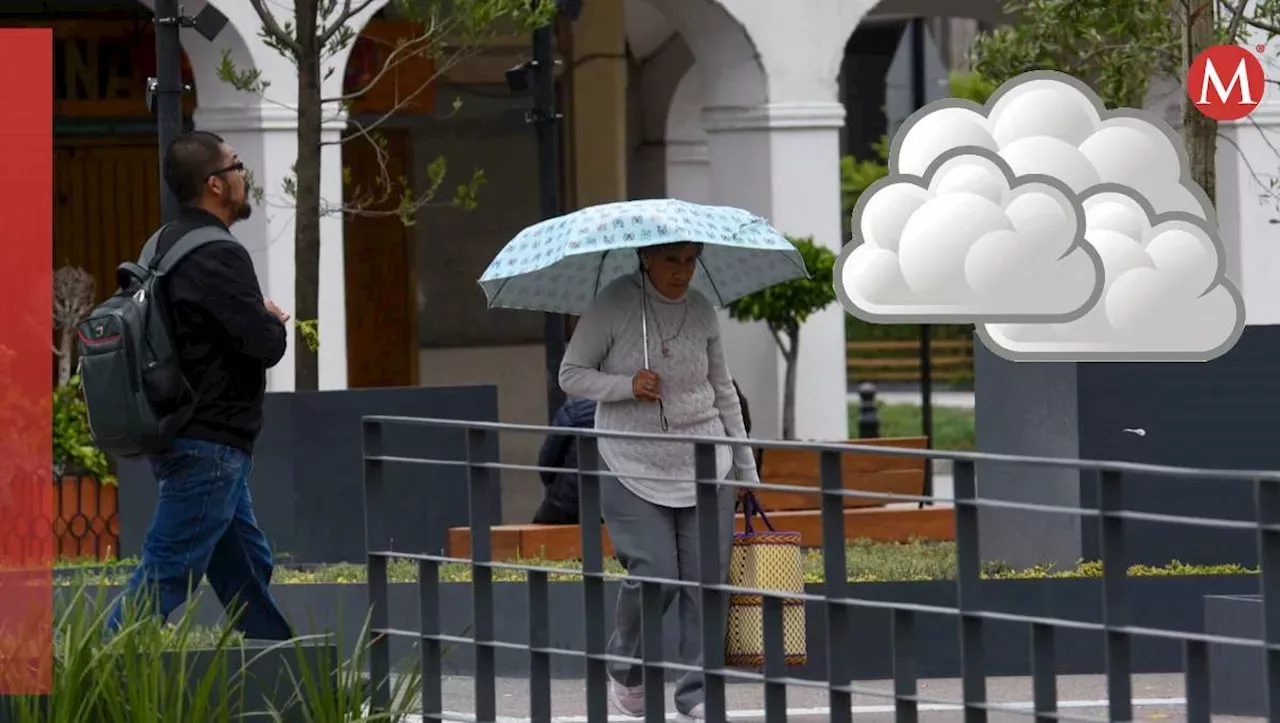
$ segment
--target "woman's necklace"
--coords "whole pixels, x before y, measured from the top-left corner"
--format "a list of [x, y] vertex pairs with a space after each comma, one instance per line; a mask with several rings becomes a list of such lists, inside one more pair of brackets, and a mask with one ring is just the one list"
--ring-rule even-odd
[[[660, 349], [661, 355], [665, 358], [669, 358], [670, 354], [669, 343], [673, 341], [678, 337], [684, 326], [688, 311], [688, 304], [682, 304], [683, 308], [683, 313], [679, 324], [674, 334], [669, 337], [662, 337], [660, 344]], [[662, 326], [655, 313], [655, 323], [659, 328], [659, 334], [663, 335]]]
[[[669, 344], [677, 338], [681, 332], [687, 318], [688, 310], [687, 302], [681, 304], [683, 308], [683, 313], [679, 324], [674, 334], [668, 337], [664, 335], [662, 324], [658, 317], [655, 310], [652, 315], [660, 337], [660, 352], [663, 358], [670, 358], [670, 349]], [[646, 307], [650, 309], [655, 308], [650, 305], [650, 300], [646, 292], [644, 297]]]

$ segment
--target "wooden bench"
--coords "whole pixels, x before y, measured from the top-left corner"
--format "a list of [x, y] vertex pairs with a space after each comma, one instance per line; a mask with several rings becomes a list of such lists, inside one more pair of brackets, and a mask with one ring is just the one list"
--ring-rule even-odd
[[[761, 479], [767, 483], [811, 487], [815, 492], [760, 490], [755, 493], [776, 529], [801, 533], [802, 547], [821, 548], [822, 540], [819, 464], [820, 454], [814, 450], [765, 450], [761, 460]], [[887, 508], [893, 499], [849, 496], [844, 498], [845, 539], [867, 539], [880, 542], [904, 542], [910, 539], [954, 540], [954, 511], [950, 508]], [[535, 559], [564, 560], [581, 559], [581, 531], [578, 525], [517, 524], [496, 526], [491, 529], [493, 560]], [[861, 452], [849, 452], [842, 455], [843, 489], [879, 493], [923, 495], [925, 459], [888, 456]], [[450, 529], [448, 556], [468, 559], [471, 554], [471, 531], [468, 526]], [[925, 437], [849, 440], [849, 444], [924, 449]], [[601, 537], [605, 557], [613, 552], [606, 529]], [[735, 527], [741, 532], [745, 521], [739, 513]]]

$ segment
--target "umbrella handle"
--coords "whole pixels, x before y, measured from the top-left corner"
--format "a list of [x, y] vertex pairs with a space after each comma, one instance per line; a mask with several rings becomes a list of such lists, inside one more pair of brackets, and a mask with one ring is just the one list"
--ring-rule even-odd
[[645, 282], [643, 271], [641, 271], [640, 276], [641, 307], [642, 317], [642, 339], [643, 347], [644, 367], [647, 371], [650, 367], [649, 348], [647, 329], [647, 320], [645, 290], [644, 286]]
[[642, 336], [644, 351], [644, 367], [647, 371], [650, 367], [649, 350], [647, 328], [647, 315], [642, 305]]

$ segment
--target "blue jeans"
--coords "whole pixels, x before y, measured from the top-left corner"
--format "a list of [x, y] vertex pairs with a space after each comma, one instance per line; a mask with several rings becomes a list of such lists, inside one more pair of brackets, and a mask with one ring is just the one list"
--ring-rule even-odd
[[253, 467], [251, 456], [233, 447], [194, 439], [178, 438], [168, 451], [150, 459], [159, 489], [157, 508], [143, 544], [141, 565], [134, 572], [124, 594], [115, 603], [107, 622], [109, 632], [118, 630], [122, 621], [122, 606], [127, 598], [137, 600], [144, 591], [150, 593], [148, 610], [165, 619], [184, 602], [205, 575], [224, 609], [233, 606], [240, 615], [237, 627], [248, 639], [285, 640], [294, 637], [290, 626], [269, 591], [273, 565], [270, 548], [255, 518], [247, 480]]

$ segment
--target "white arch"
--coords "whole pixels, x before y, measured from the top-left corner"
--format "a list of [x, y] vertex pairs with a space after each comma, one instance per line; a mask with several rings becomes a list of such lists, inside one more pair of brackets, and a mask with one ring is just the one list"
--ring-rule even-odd
[[688, 43], [695, 59], [695, 65], [704, 78], [715, 80], [706, 84], [707, 90], [705, 105], [718, 106], [749, 107], [761, 104], [769, 99], [769, 85], [761, 58], [749, 29], [735, 15], [728, 6], [740, 4], [716, 0], [648, 0], [668, 18]]
[[709, 203], [711, 199], [707, 135], [702, 126], [701, 113], [704, 94], [700, 75], [690, 68], [678, 82], [670, 100], [666, 128], [666, 183], [669, 196], [700, 203]]

